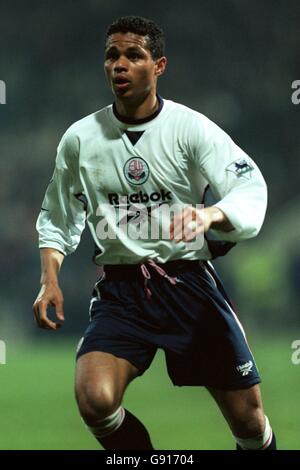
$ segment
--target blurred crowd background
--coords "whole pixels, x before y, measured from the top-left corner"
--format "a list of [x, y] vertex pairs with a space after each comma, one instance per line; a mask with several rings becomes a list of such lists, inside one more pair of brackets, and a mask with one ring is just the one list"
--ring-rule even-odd
[[[242, 243], [216, 264], [243, 321], [253, 334], [292, 332], [291, 338], [299, 338], [300, 234], [299, 210], [300, 206], [300, 134], [299, 129], [300, 107], [291, 103], [292, 82], [300, 78], [300, 42], [299, 25], [300, 3], [296, 0], [202, 0], [184, 1], [98, 0], [30, 1], [13, 0], [0, 3], [0, 79], [6, 82], [6, 105], [0, 105], [1, 227], [0, 339], [33, 340], [42, 335], [49, 337], [49, 332], [42, 332], [34, 326], [31, 307], [39, 288], [40, 267], [35, 223], [48, 182], [52, 174], [57, 145], [62, 135], [71, 123], [111, 103], [112, 97], [103, 75], [103, 46], [106, 27], [118, 16], [136, 14], [149, 17], [157, 21], [165, 30], [169, 63], [167, 73], [160, 80], [159, 91], [163, 97], [180, 102], [205, 114], [225, 130], [260, 166], [269, 187], [269, 206], [265, 224], [258, 238]], [[93, 243], [86, 231], [76, 253], [65, 260], [61, 275], [61, 282], [65, 297], [66, 325], [57, 335], [80, 337], [87, 323], [89, 297], [98, 272], [92, 263]]]

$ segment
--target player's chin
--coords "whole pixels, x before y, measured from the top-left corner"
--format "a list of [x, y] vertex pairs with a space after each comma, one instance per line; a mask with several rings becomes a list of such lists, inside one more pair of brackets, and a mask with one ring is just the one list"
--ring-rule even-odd
[[115, 85], [114, 84], [112, 88], [113, 94], [117, 97], [128, 97], [132, 96], [132, 90], [130, 86], [129, 85], [125, 87], [119, 87]]

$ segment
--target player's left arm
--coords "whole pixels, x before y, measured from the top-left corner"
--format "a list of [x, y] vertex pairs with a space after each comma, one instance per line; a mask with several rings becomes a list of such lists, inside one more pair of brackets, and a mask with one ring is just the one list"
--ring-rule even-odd
[[213, 207], [204, 209], [196, 212], [196, 230], [201, 229], [205, 232], [209, 229], [217, 230], [222, 239], [235, 242], [256, 236], [260, 230], [264, 220], [267, 204], [267, 188], [263, 177], [258, 167], [252, 159], [239, 147], [234, 142], [225, 132], [207, 118], [199, 114], [197, 118], [193, 117], [193, 123], [189, 125], [188, 136], [188, 151], [195, 164], [209, 184], [212, 191], [217, 201]]

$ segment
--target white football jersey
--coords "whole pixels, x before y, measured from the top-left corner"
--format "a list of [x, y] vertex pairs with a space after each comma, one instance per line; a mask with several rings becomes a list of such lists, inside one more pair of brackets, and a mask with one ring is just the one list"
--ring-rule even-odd
[[[190, 204], [201, 204], [208, 184], [217, 201], [215, 205], [225, 213], [235, 229], [230, 232], [215, 231], [220, 239], [235, 242], [256, 236], [263, 223], [267, 202], [267, 188], [260, 171], [254, 161], [237, 146], [227, 134], [205, 116], [187, 107], [165, 99], [163, 108], [155, 118], [142, 124], [126, 124], [117, 119], [111, 105], [74, 123], [65, 133], [58, 147], [55, 170], [47, 190], [37, 222], [40, 248], [52, 247], [66, 255], [72, 253], [78, 245], [86, 222], [97, 247], [96, 264], [134, 264], [151, 258], [160, 263], [178, 259], [205, 260], [212, 258], [206, 239], [201, 243], [176, 243], [167, 237], [170, 222], [168, 210]], [[138, 141], [133, 145], [125, 131], [144, 131]]]

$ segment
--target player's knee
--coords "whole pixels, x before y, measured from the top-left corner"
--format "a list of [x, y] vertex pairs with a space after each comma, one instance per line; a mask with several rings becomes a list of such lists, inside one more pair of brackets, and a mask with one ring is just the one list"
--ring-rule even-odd
[[86, 384], [81, 388], [76, 390], [76, 397], [81, 416], [88, 425], [93, 425], [97, 421], [111, 415], [118, 407], [120, 404], [113, 387], [108, 384]]

